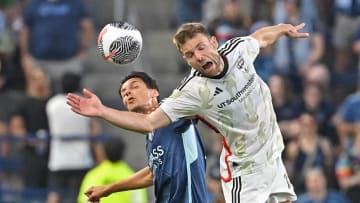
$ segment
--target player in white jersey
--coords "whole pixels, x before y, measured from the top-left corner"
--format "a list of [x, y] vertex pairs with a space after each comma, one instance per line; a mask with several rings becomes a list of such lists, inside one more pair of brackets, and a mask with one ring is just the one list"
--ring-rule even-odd
[[149, 132], [184, 117], [198, 115], [204, 118], [218, 131], [223, 135], [224, 145], [222, 153], [220, 166], [221, 170], [223, 191], [227, 203], [248, 202], [290, 202], [296, 200], [296, 196], [292, 187], [281, 159], [281, 153], [284, 147], [282, 137], [276, 119], [271, 100], [271, 96], [267, 86], [256, 73], [252, 64], [261, 49], [271, 45], [281, 36], [300, 38], [309, 37], [308, 33], [298, 32], [306, 25], [302, 24], [294, 26], [290, 24], [283, 24], [261, 28], [249, 36], [231, 39], [219, 48], [216, 38], [210, 35], [201, 23], [186, 23], [179, 28], [173, 39], [175, 44], [184, 58], [192, 68], [191, 73], [172, 94], [169, 98], [165, 99], [159, 108], [150, 114], [146, 115], [114, 110], [103, 105], [97, 96], [84, 88], [84, 97], [68, 93], [68, 103], [72, 108], [74, 112], [87, 116], [95, 116], [100, 117], [120, 127], [140, 132]]

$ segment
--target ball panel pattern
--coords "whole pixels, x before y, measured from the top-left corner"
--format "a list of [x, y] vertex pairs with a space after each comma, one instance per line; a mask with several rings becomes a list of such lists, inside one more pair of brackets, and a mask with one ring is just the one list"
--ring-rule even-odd
[[111, 43], [109, 50], [111, 57], [114, 63], [118, 63], [120, 64], [124, 63], [128, 63], [136, 59], [141, 48], [140, 44], [137, 41], [134, 37], [130, 36], [125, 36], [117, 39]]
[[106, 25], [101, 31], [98, 36], [97, 44], [99, 52], [104, 59], [108, 61], [112, 62], [116, 64], [127, 64], [133, 62], [139, 55], [142, 48], [142, 37], [140, 31], [130, 24], [126, 22], [113, 22]]

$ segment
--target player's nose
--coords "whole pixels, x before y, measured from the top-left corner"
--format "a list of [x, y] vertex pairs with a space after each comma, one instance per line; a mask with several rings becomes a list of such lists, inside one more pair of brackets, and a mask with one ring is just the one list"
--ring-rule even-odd
[[128, 97], [132, 95], [131, 91], [130, 90], [126, 90], [124, 93], [124, 97]]
[[194, 52], [195, 57], [200, 63], [203, 59], [203, 58], [202, 54], [198, 52]]

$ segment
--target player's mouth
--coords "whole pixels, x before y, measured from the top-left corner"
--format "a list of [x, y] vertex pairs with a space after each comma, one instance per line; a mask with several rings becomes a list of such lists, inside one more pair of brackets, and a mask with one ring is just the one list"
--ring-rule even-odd
[[212, 67], [213, 63], [212, 62], [208, 62], [203, 65], [202, 66], [203, 69], [206, 70], [210, 69]]
[[134, 102], [135, 102], [136, 98], [135, 100], [135, 97], [130, 97], [128, 100], [128, 104], [130, 104]]

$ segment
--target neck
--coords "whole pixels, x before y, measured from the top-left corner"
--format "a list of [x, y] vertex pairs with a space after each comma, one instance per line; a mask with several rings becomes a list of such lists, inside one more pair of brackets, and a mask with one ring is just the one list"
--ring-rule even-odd
[[135, 112], [145, 114], [149, 114], [155, 110], [159, 105], [157, 102], [156, 103], [152, 103], [141, 106], [138, 106], [140, 107], [134, 109], [133, 112]]

